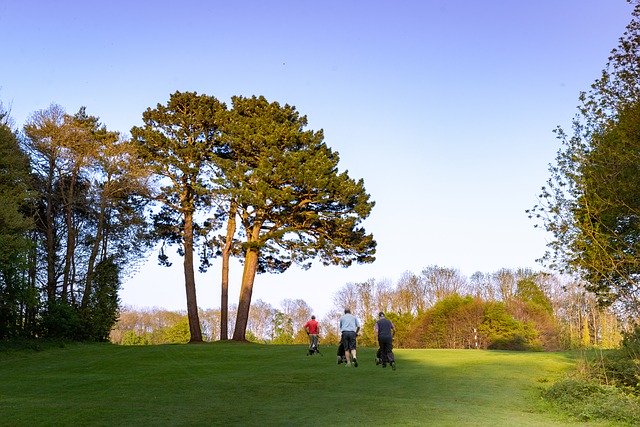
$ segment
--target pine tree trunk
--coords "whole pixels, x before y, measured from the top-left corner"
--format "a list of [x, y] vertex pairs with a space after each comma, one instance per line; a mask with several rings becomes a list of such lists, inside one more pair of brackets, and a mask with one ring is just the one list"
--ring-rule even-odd
[[47, 276], [47, 297], [49, 302], [53, 302], [56, 296], [57, 282], [55, 271], [56, 256], [55, 233], [55, 225], [53, 209], [54, 198], [53, 191], [53, 186], [55, 162], [50, 158], [49, 167], [49, 171], [48, 175], [46, 200], [47, 200], [45, 225], [46, 229], [46, 248]]
[[193, 212], [185, 212], [184, 235], [184, 270], [187, 305], [187, 310], [190, 332], [190, 343], [195, 343], [202, 342], [202, 337], [199, 319], [196, 295], [193, 256]]
[[234, 199], [231, 203], [229, 213], [229, 217], [227, 225], [227, 231], [225, 239], [225, 244], [222, 251], [222, 268], [221, 291], [220, 330], [220, 340], [228, 340], [228, 295], [229, 273], [229, 263], [234, 234], [235, 234], [236, 224], [235, 218], [237, 210], [237, 205]]
[[68, 300], [67, 295], [72, 286], [72, 276], [71, 271], [73, 260], [75, 254], [76, 232], [75, 222], [73, 218], [75, 203], [75, 189], [77, 178], [77, 172], [74, 170], [71, 175], [69, 185], [68, 194], [65, 195], [63, 189], [63, 200], [65, 200], [65, 222], [67, 229], [66, 250], [65, 261], [63, 271], [63, 284], [61, 297], [64, 302]]
[[252, 291], [258, 263], [258, 254], [257, 249], [249, 248], [246, 253], [239, 301], [237, 313], [237, 317], [233, 337], [233, 341], [245, 341], [245, 334], [247, 326], [252, 294]]
[[93, 277], [95, 265], [102, 239], [105, 217], [105, 204], [104, 200], [101, 200], [99, 215], [97, 226], [95, 239], [92, 247], [88, 262], [87, 271], [85, 279], [85, 287], [81, 305], [82, 308], [87, 308], [89, 304], [93, 285]]

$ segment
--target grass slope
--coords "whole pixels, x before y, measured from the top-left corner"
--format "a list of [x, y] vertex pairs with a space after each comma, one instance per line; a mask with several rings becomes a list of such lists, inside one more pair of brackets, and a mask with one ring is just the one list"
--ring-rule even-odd
[[75, 345], [38, 352], [17, 351], [0, 353], [0, 425], [376, 425], [478, 425], [543, 426], [576, 424], [555, 413], [539, 398], [541, 385], [560, 376], [574, 362], [569, 356], [559, 353], [525, 353], [470, 350], [397, 350], [398, 370], [373, 365], [374, 349], [359, 349], [359, 368], [349, 368], [336, 364], [334, 348], [324, 348], [324, 356], [306, 356], [304, 347], [229, 343], [128, 347], [105, 344]]

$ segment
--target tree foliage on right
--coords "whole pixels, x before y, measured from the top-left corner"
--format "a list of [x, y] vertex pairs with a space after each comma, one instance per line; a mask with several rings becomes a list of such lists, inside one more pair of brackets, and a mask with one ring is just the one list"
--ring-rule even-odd
[[554, 163], [550, 167], [551, 176], [540, 194], [540, 203], [529, 211], [530, 216], [540, 219], [544, 228], [552, 234], [553, 238], [544, 259], [551, 268], [577, 275], [583, 280], [587, 289], [595, 294], [601, 305], [618, 307], [620, 313], [635, 319], [640, 318], [640, 185], [640, 45], [640, 0], [629, 0], [634, 6], [632, 19], [616, 48], [612, 51], [602, 75], [592, 85], [590, 91], [581, 93], [579, 111], [573, 121], [573, 132], [570, 136], [560, 127], [555, 132], [562, 144]]

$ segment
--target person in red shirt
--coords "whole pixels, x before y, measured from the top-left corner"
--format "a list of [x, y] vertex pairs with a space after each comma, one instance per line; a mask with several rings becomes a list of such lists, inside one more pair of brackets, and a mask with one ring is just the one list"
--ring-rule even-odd
[[309, 337], [309, 342], [310, 340], [308, 355], [311, 355], [317, 352], [319, 352], [318, 347], [319, 323], [315, 319], [315, 315], [312, 315], [310, 320], [304, 324], [304, 329]]

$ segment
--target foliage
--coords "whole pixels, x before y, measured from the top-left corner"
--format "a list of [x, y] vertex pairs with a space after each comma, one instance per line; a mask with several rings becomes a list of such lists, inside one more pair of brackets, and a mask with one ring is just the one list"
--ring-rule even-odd
[[531, 301], [523, 301], [519, 299], [511, 299], [506, 304], [507, 312], [516, 320], [532, 327], [536, 332], [537, 337], [531, 344], [536, 348], [540, 348], [550, 351], [556, 351], [562, 349], [561, 334], [561, 329], [558, 321], [548, 309], [549, 308]]
[[566, 379], [556, 383], [544, 392], [545, 397], [581, 421], [589, 421], [602, 420], [623, 422], [632, 425], [640, 424], [640, 398], [626, 394], [616, 387], [602, 385], [596, 382], [582, 379]]
[[354, 262], [365, 263], [374, 261], [375, 242], [360, 224], [369, 215], [374, 204], [365, 190], [363, 181], [350, 178], [347, 172], [338, 172], [339, 156], [324, 143], [322, 131], [305, 130], [307, 119], [296, 111], [295, 107], [267, 101], [264, 97], [232, 97], [233, 106], [222, 132], [230, 154], [228, 158], [218, 160], [222, 174], [218, 191], [227, 197], [230, 205], [236, 207], [242, 230], [242, 252], [244, 265], [237, 316], [233, 340], [244, 340], [255, 276], [259, 272], [282, 272], [294, 263], [308, 269], [313, 259], [318, 259], [325, 265], [331, 264], [349, 266]]
[[531, 216], [542, 220], [542, 226], [554, 236], [544, 260], [551, 267], [583, 278], [585, 287], [596, 295], [600, 304], [606, 306], [614, 304], [619, 306], [621, 313], [632, 318], [640, 315], [640, 203], [637, 183], [639, 179], [637, 166], [640, 159], [640, 1], [630, 0], [635, 5], [632, 19], [620, 41], [618, 48], [613, 49], [600, 78], [596, 80], [589, 91], [580, 95], [581, 103], [577, 117], [573, 120], [573, 135], [569, 136], [560, 127], [556, 132], [562, 144], [556, 158], [556, 164], [549, 166], [551, 175], [540, 195], [541, 202], [530, 211]]
[[534, 329], [530, 323], [524, 323], [513, 318], [508, 312], [505, 304], [501, 302], [491, 302], [486, 304], [484, 312], [484, 317], [478, 330], [487, 340], [489, 349], [506, 350], [535, 350], [540, 348], [538, 337], [538, 332]]
[[108, 131], [98, 118], [87, 114], [84, 106], [74, 115], [66, 114], [60, 106], [53, 105], [46, 109], [35, 112], [25, 124], [22, 146], [29, 160], [32, 190], [26, 211], [34, 220], [34, 227], [24, 236], [33, 242], [26, 262], [14, 274], [25, 282], [20, 292], [25, 301], [12, 309], [24, 319], [20, 325], [23, 335], [74, 340], [106, 340], [117, 316], [117, 289], [123, 269], [138, 262], [146, 248], [145, 204], [140, 197], [146, 190], [145, 172], [135, 169], [131, 147], [117, 132]]
[[[33, 245], [27, 233], [33, 228], [33, 220], [25, 213], [31, 194], [28, 157], [20, 149], [17, 136], [0, 120], [0, 336], [0, 340], [22, 336], [30, 336], [33, 332], [33, 326], [29, 326], [33, 321], [38, 302], [36, 288], [28, 281], [23, 273], [28, 265], [28, 255], [32, 250]], [[0, 119], [4, 114], [0, 107]]]
[[160, 180], [160, 189], [153, 197], [162, 203], [161, 211], [153, 217], [157, 236], [167, 242], [179, 245], [178, 253], [184, 257], [184, 273], [191, 341], [196, 342], [202, 341], [195, 286], [193, 252], [197, 244], [198, 230], [201, 226], [196, 222], [199, 213], [209, 211], [212, 194], [212, 187], [206, 175], [212, 172], [216, 150], [221, 146], [219, 129], [221, 120], [221, 115], [227, 107], [213, 97], [192, 92], [174, 92], [165, 106], [158, 103], [155, 109], [148, 108], [143, 114], [144, 127], [132, 127], [131, 132], [140, 162]]
[[463, 297], [457, 294], [453, 294], [437, 302], [429, 309], [417, 317], [409, 333], [408, 343], [412, 346], [432, 348], [473, 348], [477, 345], [483, 348], [486, 346], [482, 343], [478, 343], [478, 333], [483, 320], [483, 306], [482, 302], [469, 296]]
[[154, 341], [161, 343], [169, 343], [184, 344], [190, 342], [190, 336], [188, 319], [185, 317], [179, 321], [175, 324], [160, 331], [159, 337], [155, 337]]
[[81, 313], [86, 339], [92, 341], [107, 341], [111, 330], [117, 321], [119, 308], [119, 302], [118, 291], [120, 288], [120, 275], [119, 268], [115, 263], [113, 258], [109, 258], [97, 264], [93, 278], [94, 282], [88, 305], [81, 308]]
[[553, 307], [551, 301], [540, 288], [532, 277], [520, 279], [517, 283], [517, 289], [515, 295], [516, 298], [521, 301], [533, 304], [539, 307], [550, 315], [553, 315]]
[[274, 335], [272, 341], [275, 344], [293, 344], [293, 323], [292, 319], [282, 312], [278, 310], [274, 314], [273, 320], [274, 328]]
[[622, 343], [622, 348], [630, 357], [634, 357], [640, 360], [640, 325], [636, 324], [631, 330], [624, 333]]
[[120, 342], [121, 345], [147, 345], [151, 344], [148, 334], [138, 335], [134, 330], [129, 330], [124, 333]]
[[47, 302], [46, 310], [42, 313], [42, 319], [40, 325], [41, 331], [41, 335], [50, 339], [57, 339], [73, 341], [82, 341], [85, 337], [83, 328], [84, 324], [78, 310], [76, 308], [65, 302], [57, 300]]
[[[393, 339], [393, 343], [394, 347], [408, 347], [408, 338], [412, 324], [415, 318], [410, 312], [400, 314], [387, 311], [384, 316], [394, 324], [395, 331]], [[379, 343], [375, 340], [374, 327], [378, 317], [369, 317], [364, 323], [358, 338], [358, 346], [364, 346], [377, 347]]]
[[374, 326], [377, 319], [373, 317], [369, 317], [363, 323], [358, 337], [357, 342], [359, 346], [363, 346], [374, 347], [378, 345], [377, 341], [375, 339], [374, 330]]
[[640, 327], [636, 327], [625, 333], [623, 339], [621, 348], [607, 351], [600, 351], [596, 353], [586, 353], [582, 361], [583, 373], [591, 379], [603, 384], [613, 385], [634, 393], [640, 397]]
[[412, 324], [415, 318], [410, 312], [400, 314], [392, 312], [385, 312], [385, 317], [386, 317], [393, 322], [395, 328], [394, 341], [394, 347], [406, 347], [406, 344], [410, 330]]

